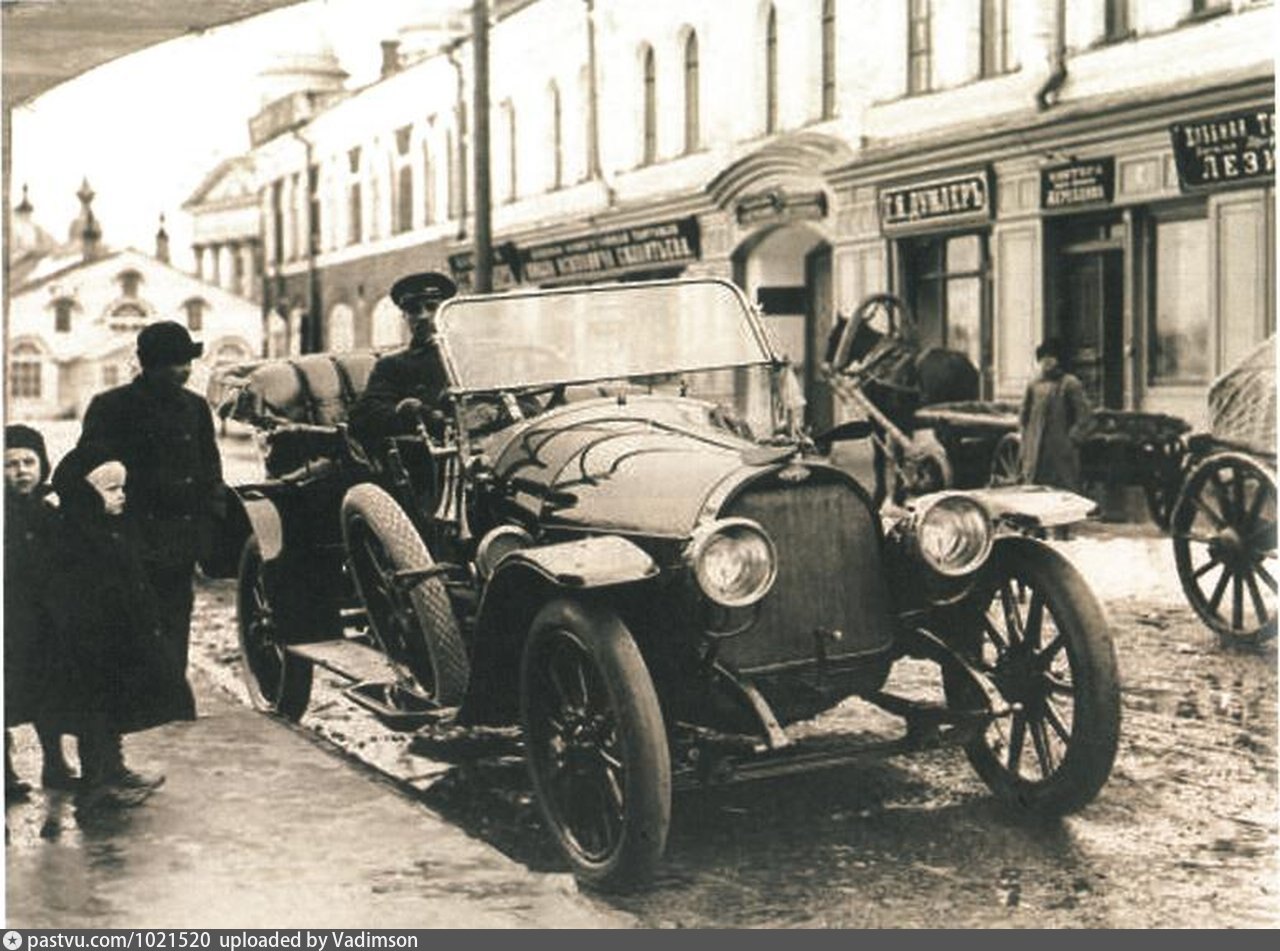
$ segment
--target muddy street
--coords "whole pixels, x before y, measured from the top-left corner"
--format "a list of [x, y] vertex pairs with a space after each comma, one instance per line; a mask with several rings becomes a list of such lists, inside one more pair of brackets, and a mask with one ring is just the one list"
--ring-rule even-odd
[[[1260, 651], [1224, 650], [1185, 605], [1166, 564], [1168, 541], [1142, 531], [1117, 539], [1107, 526], [1065, 546], [1105, 600], [1116, 637], [1123, 684], [1123, 729], [1116, 769], [1098, 801], [1062, 823], [1021, 823], [998, 807], [959, 751], [910, 756], [862, 766], [677, 795], [667, 859], [652, 890], [606, 901], [645, 926], [1007, 926], [1052, 927], [1274, 926], [1280, 919], [1277, 889], [1276, 655], [1274, 642]], [[381, 728], [321, 677], [305, 725], [395, 779], [435, 812], [535, 872], [564, 871], [542, 830], [517, 747], [498, 739], [455, 766], [415, 753], [410, 738]], [[240, 693], [231, 585], [219, 582], [201, 588], [198, 648], [201, 664], [231, 693]], [[867, 712], [855, 700], [824, 716], [823, 728], [839, 729]]]

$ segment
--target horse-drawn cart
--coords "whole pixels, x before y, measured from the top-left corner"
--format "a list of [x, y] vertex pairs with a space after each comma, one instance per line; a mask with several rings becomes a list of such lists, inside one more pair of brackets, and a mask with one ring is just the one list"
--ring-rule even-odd
[[1214, 382], [1209, 393], [1210, 431], [1188, 437], [1170, 515], [1169, 527], [1179, 577], [1189, 603], [1206, 625], [1227, 640], [1250, 643], [1276, 634], [1276, 413], [1275, 338], [1264, 342], [1238, 365]]

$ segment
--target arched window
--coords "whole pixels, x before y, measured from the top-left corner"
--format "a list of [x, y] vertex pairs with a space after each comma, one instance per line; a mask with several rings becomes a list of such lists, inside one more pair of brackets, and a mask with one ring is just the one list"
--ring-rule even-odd
[[376, 349], [400, 346], [404, 342], [407, 331], [407, 326], [398, 307], [393, 304], [389, 297], [384, 296], [376, 303], [372, 313], [372, 333], [371, 345]]
[[836, 106], [836, 41], [835, 0], [823, 0], [821, 20], [821, 115], [823, 119], [830, 119], [835, 116]]
[[395, 134], [395, 146], [393, 190], [394, 198], [392, 232], [398, 234], [412, 230], [414, 223], [414, 204], [413, 171], [411, 161], [411, 151], [412, 127], [407, 125], [398, 129]]
[[331, 311], [329, 319], [327, 350], [340, 352], [351, 350], [355, 344], [355, 330], [354, 311], [349, 305], [340, 303], [335, 305]]
[[424, 222], [429, 225], [435, 222], [437, 218], [435, 187], [436, 178], [435, 159], [429, 138], [424, 137], [422, 145], [422, 169], [424, 200]]
[[700, 148], [700, 83], [697, 34], [691, 30], [686, 39], [684, 49], [684, 106], [685, 110], [684, 135], [684, 150], [687, 154]]
[[778, 126], [778, 44], [776, 8], [771, 4], [767, 13], [766, 29], [765, 56], [765, 130], [767, 134], [776, 133]]
[[551, 185], [552, 190], [562, 188], [564, 179], [562, 111], [561, 97], [558, 85], [553, 79], [548, 88], [549, 138], [551, 164]]
[[121, 290], [122, 296], [129, 297], [137, 297], [143, 279], [141, 274], [137, 270], [130, 269], [121, 272], [117, 277]]
[[656, 68], [655, 55], [652, 47], [646, 44], [641, 51], [643, 79], [643, 131], [642, 164], [648, 165], [656, 162], [657, 152], [657, 113], [656, 90]]
[[72, 320], [73, 312], [78, 309], [75, 300], [69, 297], [60, 297], [53, 302], [55, 333], [70, 333], [72, 326]]
[[212, 356], [213, 364], [219, 366], [244, 362], [252, 359], [248, 346], [242, 342], [233, 340], [219, 344]]
[[208, 302], [202, 298], [194, 297], [183, 302], [182, 307], [185, 312], [188, 329], [193, 332], [199, 332], [203, 330], [203, 319], [209, 307]]
[[10, 357], [9, 372], [10, 394], [13, 399], [40, 399], [42, 395], [42, 381], [43, 355], [38, 347], [30, 343], [21, 343], [12, 348]]

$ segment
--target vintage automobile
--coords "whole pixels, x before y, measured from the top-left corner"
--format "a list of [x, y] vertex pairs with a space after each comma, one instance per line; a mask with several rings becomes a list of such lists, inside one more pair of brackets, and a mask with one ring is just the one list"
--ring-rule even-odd
[[[859, 482], [818, 453], [800, 428], [793, 371], [772, 350], [760, 318], [734, 284], [705, 279], [456, 298], [436, 318], [449, 384], [446, 398], [408, 435], [379, 446], [357, 446], [342, 426], [343, 408], [363, 386], [373, 357], [317, 355], [245, 368], [230, 413], [255, 422], [263, 436], [269, 479], [238, 488], [238, 518], [228, 523], [224, 550], [239, 547], [239, 633], [249, 688], [259, 708], [294, 719], [306, 711], [315, 664], [344, 673], [353, 698], [400, 728], [517, 726], [541, 815], [577, 876], [602, 888], [642, 883], [664, 854], [674, 788], [853, 763], [857, 758], [961, 744], [982, 780], [1014, 810], [1058, 816], [1089, 804], [1108, 779], [1117, 746], [1120, 714], [1116, 662], [1105, 615], [1083, 579], [1061, 554], [1020, 530], [1082, 518], [1092, 503], [1066, 493], [1019, 487], [935, 493], [882, 520]], [[885, 736], [795, 728], [854, 696], [890, 713], [901, 728]], [[909, 657], [936, 678], [933, 693], [886, 690], [894, 665]], [[864, 438], [868, 430], [855, 422], [840, 427], [839, 438]]]

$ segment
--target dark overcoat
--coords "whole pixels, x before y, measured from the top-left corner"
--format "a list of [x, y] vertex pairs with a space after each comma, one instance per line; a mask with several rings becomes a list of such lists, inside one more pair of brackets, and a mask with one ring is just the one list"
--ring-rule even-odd
[[5, 490], [4, 562], [4, 711], [6, 724], [10, 726], [43, 719], [44, 710], [60, 705], [63, 685], [55, 674], [57, 651], [48, 619], [43, 612], [41, 590], [51, 576], [53, 567], [52, 553], [57, 515], [44, 499], [45, 491], [22, 495]]
[[160, 635], [158, 604], [140, 557], [133, 524], [124, 518], [106, 516], [100, 497], [83, 478], [96, 464], [79, 446], [61, 462], [53, 480], [60, 502], [52, 552], [57, 566], [44, 590], [44, 606], [65, 663], [63, 674], [72, 694], [52, 719], [67, 730], [91, 720], [118, 734], [147, 729], [173, 720], [194, 719], [194, 699], [180, 667], [167, 654], [171, 647]]
[[96, 395], [88, 406], [83, 422], [81, 443], [105, 446], [128, 470], [126, 514], [141, 545], [141, 556], [147, 564], [177, 568], [190, 565], [207, 551], [212, 538], [215, 511], [223, 492], [221, 466], [210, 407], [203, 398], [184, 388], [158, 384], [141, 375], [129, 383]]
[[1075, 436], [1083, 422], [1090, 416], [1091, 410], [1080, 380], [1072, 374], [1059, 372], [1043, 375], [1028, 385], [1020, 413], [1021, 432], [1020, 471], [1023, 482], [1080, 491], [1080, 471], [1079, 450]]
[[352, 408], [348, 417], [350, 431], [365, 447], [372, 447], [378, 440], [394, 435], [404, 435], [414, 432], [416, 421], [396, 416], [396, 406], [401, 400], [411, 397], [419, 399], [429, 408], [438, 405], [447, 385], [447, 375], [438, 349], [433, 339], [416, 340], [407, 349], [386, 355], [377, 361], [365, 389]]

